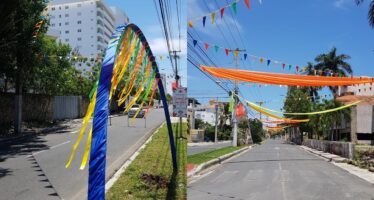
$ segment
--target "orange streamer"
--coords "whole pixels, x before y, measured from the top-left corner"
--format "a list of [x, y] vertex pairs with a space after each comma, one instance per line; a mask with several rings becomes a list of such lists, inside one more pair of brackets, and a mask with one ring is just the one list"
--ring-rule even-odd
[[239, 81], [259, 83], [266, 84], [283, 85], [294, 86], [338, 86], [360, 84], [373, 83], [374, 79], [366, 77], [352, 77], [354, 78], [346, 77], [334, 77], [316, 76], [300, 75], [282, 74], [261, 72], [249, 71], [244, 70], [230, 69], [210, 67], [200, 65], [201, 69], [206, 72], [216, 77], [221, 78], [235, 80]]

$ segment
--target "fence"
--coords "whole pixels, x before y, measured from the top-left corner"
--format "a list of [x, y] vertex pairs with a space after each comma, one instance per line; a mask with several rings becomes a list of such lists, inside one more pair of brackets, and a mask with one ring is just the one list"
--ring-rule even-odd
[[307, 146], [311, 148], [319, 150], [325, 152], [331, 153], [337, 155], [339, 155], [346, 158], [352, 159], [354, 155], [355, 145], [351, 143], [347, 142], [326, 141], [310, 139], [308, 139], [303, 142], [303, 145]]

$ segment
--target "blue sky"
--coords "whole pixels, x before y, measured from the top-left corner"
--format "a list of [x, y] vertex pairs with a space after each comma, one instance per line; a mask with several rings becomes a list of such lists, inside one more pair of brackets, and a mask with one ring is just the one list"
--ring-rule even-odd
[[[162, 72], [171, 75], [173, 74], [172, 68], [170, 62], [170, 60], [166, 58], [168, 54], [167, 48], [161, 27], [158, 18], [155, 6], [154, 1], [148, 0], [105, 0], [106, 4], [110, 6], [115, 6], [119, 8], [127, 14], [130, 20], [130, 22], [135, 24], [142, 30], [150, 45], [153, 53], [158, 56], [163, 55], [163, 60], [158, 59], [159, 68], [160, 68]], [[186, 26], [187, 10], [185, 1], [182, 1], [182, 9], [181, 32], [181, 36], [182, 40], [180, 48], [182, 52], [181, 53], [180, 63], [181, 71], [182, 86], [187, 86], [187, 72], [186, 53], [187, 55], [186, 46]], [[173, 40], [174, 45], [177, 51], [179, 48], [177, 25], [177, 13], [175, 9], [175, 1], [171, 1], [172, 14], [174, 31], [173, 31], [175, 40]], [[173, 78], [169, 77], [167, 86], [169, 94], [171, 92], [171, 87], [170, 82]]]
[[[310, 0], [306, 1], [288, 0], [277, 1], [263, 0], [261, 5], [258, 0], [251, 0], [251, 10], [246, 8], [243, 0], [237, 4], [238, 13], [232, 17], [231, 10], [226, 9], [224, 16], [226, 22], [222, 21], [218, 12], [216, 18], [216, 22], [213, 26], [208, 15], [206, 26], [202, 26], [201, 20], [193, 21], [194, 25], [193, 30], [189, 30], [193, 37], [203, 41], [225, 47], [246, 49], [246, 53], [289, 63], [293, 65], [306, 66], [307, 61], [313, 61], [318, 54], [325, 53], [335, 46], [339, 53], [351, 55], [350, 63], [356, 76], [374, 76], [374, 30], [368, 24], [367, 16], [369, 0], [360, 6], [355, 5], [354, 0]], [[286, 88], [277, 86], [264, 86], [260, 88], [242, 84], [239, 89], [246, 99], [253, 101], [266, 101], [265, 106], [279, 110], [283, 105], [283, 101]], [[202, 96], [226, 96], [221, 89], [188, 63], [188, 79], [189, 95], [197, 97]], [[232, 2], [232, 0], [189, 0], [187, 4], [188, 20], [204, 15]], [[285, 73], [295, 73], [295, 67], [291, 71], [282, 69], [281, 65], [272, 65], [261, 64], [257, 61], [251, 61], [239, 62], [240, 69]], [[226, 56], [223, 50], [217, 53], [211, 47], [207, 53], [214, 61], [218, 65], [222, 67], [235, 67], [233, 55]], [[207, 102], [208, 99], [202, 98], [201, 102]], [[330, 94], [326, 89], [322, 94]]]

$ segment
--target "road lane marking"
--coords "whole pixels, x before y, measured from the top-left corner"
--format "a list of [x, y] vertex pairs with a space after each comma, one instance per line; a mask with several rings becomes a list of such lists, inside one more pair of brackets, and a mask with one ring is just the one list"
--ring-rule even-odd
[[49, 150], [59, 147], [66, 144], [70, 143], [71, 141], [70, 140], [65, 142], [64, 142], [53, 146], [47, 149], [41, 150], [42, 151], [38, 151], [34, 153], [31, 153], [33, 154], [26, 156], [29, 157], [34, 156], [46, 151]]

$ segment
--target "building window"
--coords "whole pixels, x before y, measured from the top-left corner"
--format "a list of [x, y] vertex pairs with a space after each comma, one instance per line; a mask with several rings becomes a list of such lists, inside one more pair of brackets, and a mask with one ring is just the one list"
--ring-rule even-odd
[[69, 14], [65, 14], [65, 17], [69, 17]]
[[78, 22], [77, 20], [77, 24], [81, 24], [82, 23], [80, 19]]
[[61, 15], [59, 15], [59, 18], [61, 18]]
[[59, 23], [59, 26], [61, 26], [61, 23]]
[[69, 9], [69, 6], [67, 5], [66, 4], [65, 9]]
[[77, 40], [80, 41], [83, 39], [80, 37], [78, 37]]
[[56, 25], [54, 23], [50, 25], [53, 27]]
[[65, 34], [69, 34], [69, 30], [67, 30], [66, 29]]
[[61, 6], [59, 6], [59, 10], [61, 10]]
[[78, 4], [77, 7], [81, 7], [81, 4]]
[[65, 25], [69, 25], [69, 22], [65, 22]]
[[77, 32], [82, 32], [82, 30], [80, 29], [78, 29]]
[[66, 37], [65, 42], [69, 42], [69, 39], [67, 38]]
[[52, 7], [51, 10], [54, 11], [55, 9], [55, 7]]

